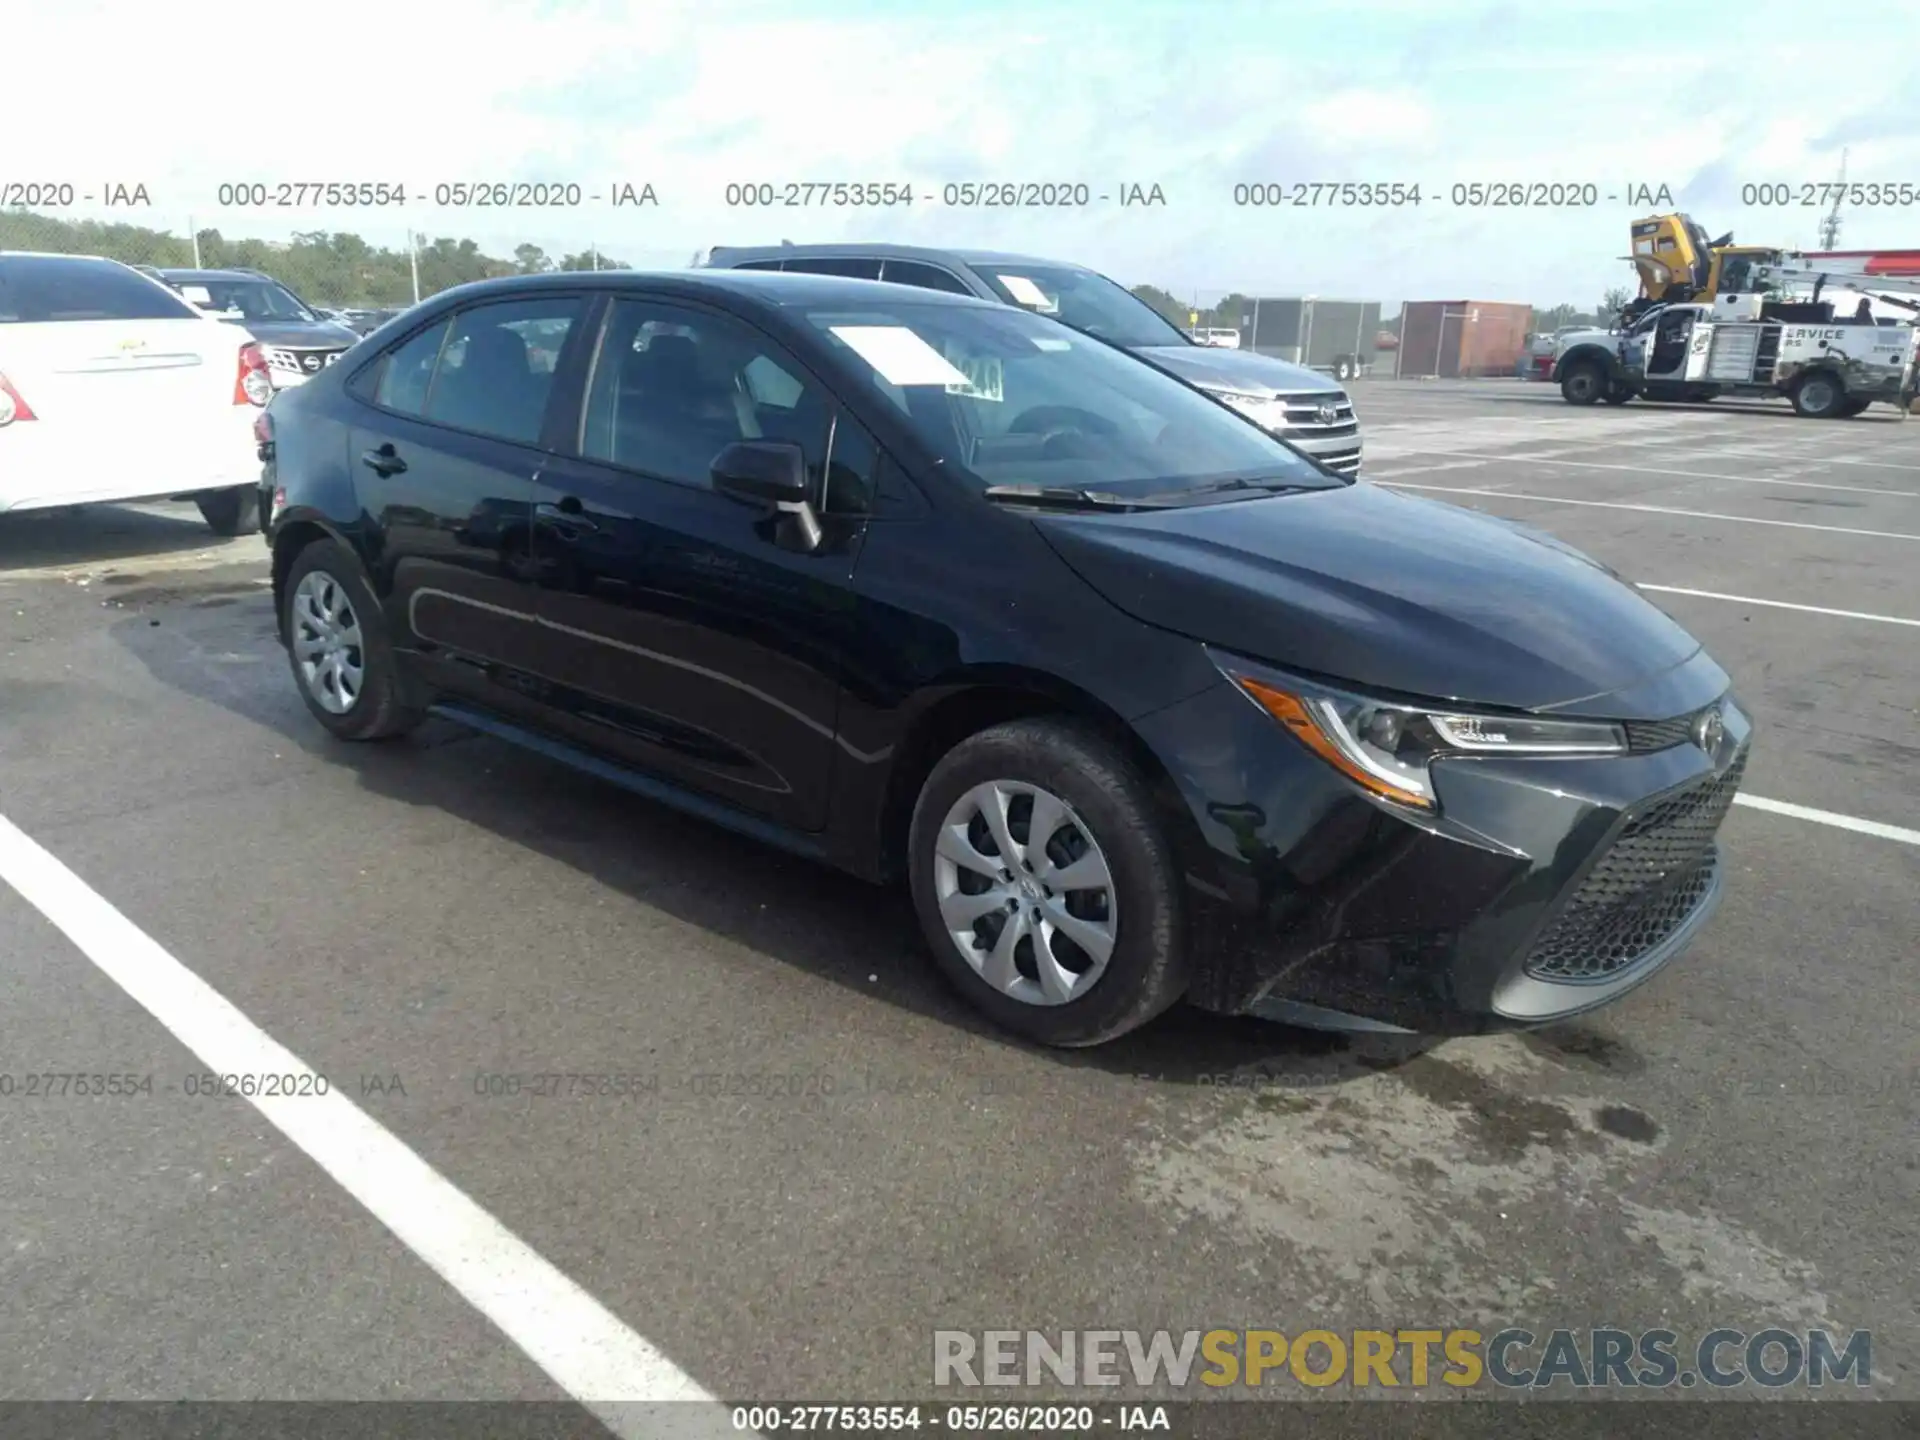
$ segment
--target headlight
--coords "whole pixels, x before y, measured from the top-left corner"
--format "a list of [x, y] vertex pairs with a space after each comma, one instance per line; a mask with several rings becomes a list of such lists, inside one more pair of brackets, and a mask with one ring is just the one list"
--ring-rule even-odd
[[1429, 767], [1439, 759], [1497, 754], [1543, 756], [1606, 755], [1626, 753], [1627, 743], [1622, 727], [1606, 722], [1476, 714], [1443, 708], [1422, 708], [1290, 681], [1287, 688], [1228, 670], [1234, 683], [1311, 751], [1369, 792], [1395, 803], [1429, 811], [1438, 808]]
[[1273, 403], [1273, 396], [1223, 390], [1212, 390], [1210, 393], [1220, 400], [1238, 409], [1247, 410], [1261, 410]]

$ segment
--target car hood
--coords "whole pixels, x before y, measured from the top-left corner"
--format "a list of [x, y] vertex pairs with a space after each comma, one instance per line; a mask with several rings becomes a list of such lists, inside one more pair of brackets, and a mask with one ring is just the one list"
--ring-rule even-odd
[[[1120, 515], [1044, 515], [1034, 522], [1069, 566], [1111, 603], [1140, 620], [1275, 665], [1402, 695], [1518, 710], [1578, 709], [1622, 719], [1666, 717], [1636, 711], [1668, 702], [1662, 686], [1646, 682], [1703, 654], [1697, 641], [1653, 604], [1596, 562], [1553, 538], [1487, 515], [1362, 483], [1265, 499]], [[1609, 711], [1609, 694], [1627, 709]]]
[[243, 327], [263, 344], [300, 347], [351, 346], [360, 338], [354, 331], [332, 323], [293, 322], [237, 319], [226, 322]]
[[1176, 345], [1138, 348], [1134, 353], [1168, 370], [1189, 383], [1204, 388], [1256, 394], [1312, 392], [1319, 393], [1338, 392], [1341, 387], [1330, 378], [1305, 367], [1263, 355], [1220, 347]]

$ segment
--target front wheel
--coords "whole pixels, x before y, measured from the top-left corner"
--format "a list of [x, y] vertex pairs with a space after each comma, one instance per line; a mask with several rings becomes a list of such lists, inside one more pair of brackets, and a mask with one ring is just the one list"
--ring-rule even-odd
[[1841, 415], [1848, 398], [1842, 385], [1835, 377], [1823, 371], [1818, 371], [1802, 376], [1790, 393], [1795, 412], [1805, 418], [1834, 418]]
[[283, 630], [293, 675], [307, 708], [329, 732], [345, 740], [375, 740], [402, 735], [424, 722], [425, 714], [405, 704], [395, 658], [380, 607], [351, 551], [333, 540], [319, 540], [305, 547], [294, 560], [284, 589]]
[[1334, 379], [1345, 383], [1354, 377], [1355, 369], [1353, 362], [1343, 357], [1335, 361], [1334, 369]]
[[922, 789], [911, 823], [909, 855], [912, 899], [940, 971], [968, 1001], [1003, 1027], [1044, 1044], [1080, 1048], [1114, 1039], [1147, 1023], [1175, 1003], [1186, 990], [1182, 918], [1174, 856], [1141, 773], [1118, 747], [1090, 727], [1064, 719], [1032, 719], [998, 725], [968, 738], [938, 762]]
[[1846, 401], [1839, 411], [1840, 418], [1854, 418], [1865, 412], [1869, 407], [1871, 402], [1865, 399], [1853, 398]]
[[1572, 405], [1591, 406], [1610, 394], [1612, 389], [1608, 378], [1599, 365], [1589, 362], [1583, 362], [1570, 367], [1561, 378], [1562, 398]]
[[1617, 406], [1624, 405], [1634, 398], [1634, 391], [1629, 387], [1616, 383], [1609, 388], [1604, 398], [1607, 404]]
[[210, 529], [219, 537], [233, 537], [259, 529], [259, 491], [256, 485], [245, 485], [210, 493], [197, 497], [197, 505]]

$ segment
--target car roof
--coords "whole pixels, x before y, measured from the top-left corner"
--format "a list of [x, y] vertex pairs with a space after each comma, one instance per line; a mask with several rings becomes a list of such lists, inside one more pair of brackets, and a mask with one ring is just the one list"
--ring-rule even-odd
[[801, 259], [841, 257], [916, 260], [932, 263], [959, 263], [971, 266], [994, 265], [1016, 265], [1088, 271], [1086, 266], [1021, 253], [961, 248], [944, 248], [860, 242], [794, 245], [750, 246], [741, 247], [715, 246], [710, 252], [710, 261], [723, 255], [730, 261], [787, 258]]
[[778, 272], [699, 268], [662, 271], [561, 271], [532, 276], [514, 276], [470, 282], [432, 297], [437, 301], [458, 293], [461, 297], [555, 289], [646, 290], [696, 298], [702, 294], [729, 294], [778, 308], [884, 303], [884, 292], [896, 292], [900, 302], [993, 308], [1003, 308], [976, 297], [859, 279]]
[[257, 272], [247, 270], [218, 268], [207, 269], [160, 267], [157, 272], [168, 279], [229, 281], [260, 280], [266, 277]]

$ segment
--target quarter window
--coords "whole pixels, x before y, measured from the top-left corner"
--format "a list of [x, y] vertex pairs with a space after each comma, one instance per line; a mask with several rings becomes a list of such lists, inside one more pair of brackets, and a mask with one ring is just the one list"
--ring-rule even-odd
[[437, 358], [446, 338], [450, 322], [443, 321], [416, 335], [388, 354], [380, 364], [378, 380], [372, 398], [375, 404], [404, 415], [419, 416], [423, 414]]

